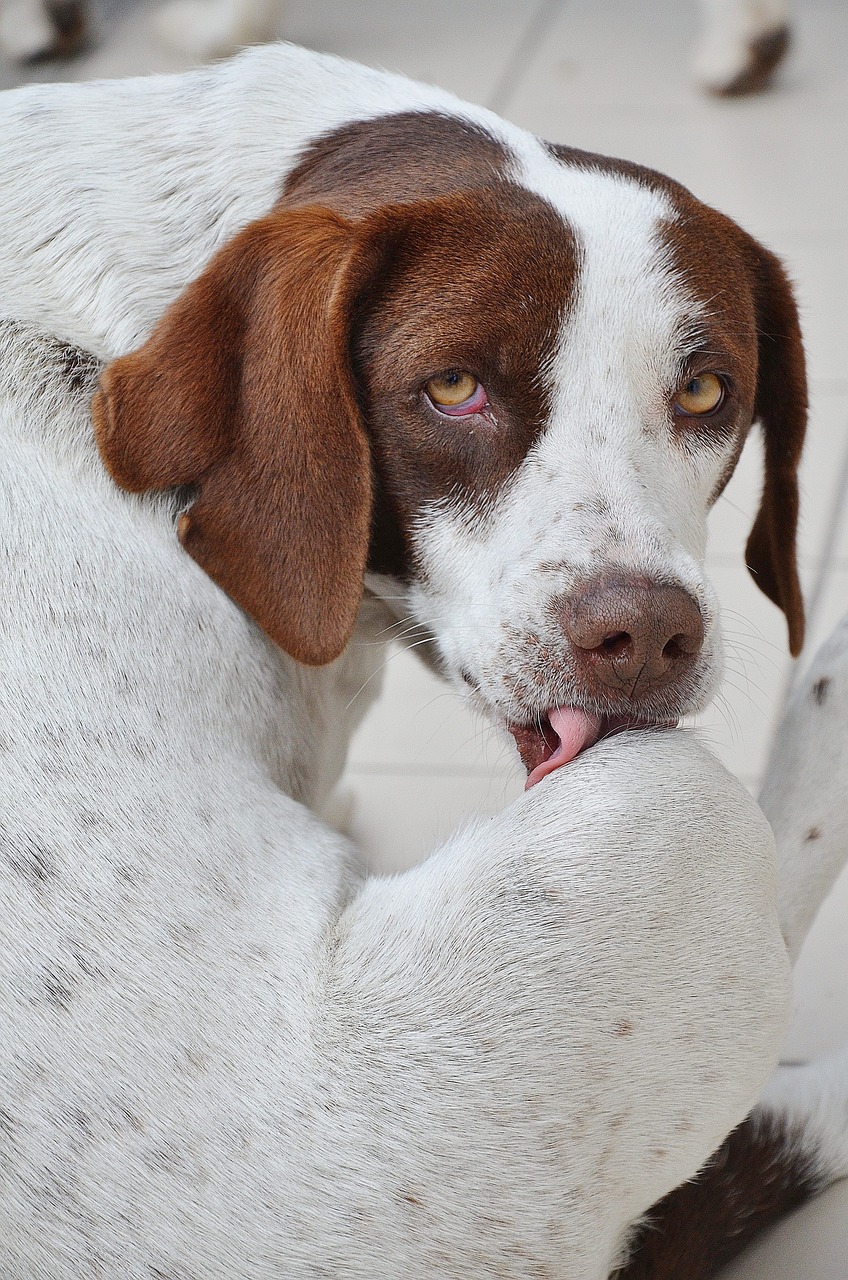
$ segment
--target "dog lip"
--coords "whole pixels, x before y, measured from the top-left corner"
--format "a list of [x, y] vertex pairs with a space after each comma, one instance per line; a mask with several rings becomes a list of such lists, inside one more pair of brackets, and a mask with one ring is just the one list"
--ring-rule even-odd
[[598, 715], [575, 706], [564, 706], [549, 709], [536, 723], [528, 725], [510, 723], [506, 726], [514, 739], [522, 762], [529, 775], [524, 789], [530, 789], [551, 773], [570, 763], [578, 756], [603, 739], [628, 730], [670, 729], [677, 727], [678, 719], [641, 717], [630, 715]]

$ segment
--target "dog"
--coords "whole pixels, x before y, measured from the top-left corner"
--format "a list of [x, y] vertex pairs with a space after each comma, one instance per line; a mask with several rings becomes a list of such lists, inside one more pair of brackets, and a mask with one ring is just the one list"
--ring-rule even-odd
[[[706, 90], [718, 96], [734, 97], [763, 91], [770, 86], [789, 49], [791, 39], [788, 0], [701, 0], [701, 30], [694, 65], [695, 76]], [[164, 44], [200, 62], [229, 55], [243, 46], [280, 37], [286, 8], [286, 0], [170, 0], [154, 14], [154, 28]], [[91, 31], [88, 0], [0, 0], [0, 45], [15, 61], [30, 62], [45, 58], [69, 56], [85, 48]]]
[[[710, 698], [722, 671], [718, 606], [703, 569], [706, 519], [756, 418], [766, 438], [764, 498], [745, 555], [757, 582], [785, 611], [793, 653], [805, 625], [795, 560], [797, 469], [807, 415], [803, 353], [792, 291], [777, 258], [670, 179], [637, 166], [548, 144], [437, 89], [280, 44], [183, 76], [14, 90], [0, 98], [3, 173], [0, 354], [3, 598], [0, 1058], [4, 1274], [50, 1278], [547, 1276], [674, 1275], [681, 1248], [705, 1277], [768, 1220], [848, 1171], [846, 1058], [772, 1076], [787, 1016], [790, 960], [844, 858], [848, 629], [838, 634], [791, 709], [765, 801], [778, 841], [756, 803], [689, 733], [670, 726]], [[527, 794], [496, 817], [458, 832], [423, 865], [393, 878], [363, 879], [356, 849], [318, 817], [341, 773], [347, 742], [381, 665], [388, 617], [414, 620], [440, 673], [514, 737], [530, 774]]]

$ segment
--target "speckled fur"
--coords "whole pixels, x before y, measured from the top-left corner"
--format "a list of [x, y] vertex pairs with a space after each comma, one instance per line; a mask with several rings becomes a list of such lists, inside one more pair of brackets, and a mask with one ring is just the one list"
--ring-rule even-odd
[[338, 775], [357, 707], [350, 695], [380, 664], [379, 605], [367, 598], [357, 636], [337, 664], [307, 672], [278, 652], [180, 549], [173, 531], [182, 496], [129, 498], [107, 479], [92, 442], [87, 402], [101, 360], [131, 349], [222, 240], [272, 203], [281, 175], [306, 136], [340, 119], [419, 104], [466, 110], [438, 92], [281, 46], [185, 79], [20, 90], [0, 102], [4, 202], [0, 214], [0, 652], [0, 790], [0, 1272], [52, 1280], [253, 1280], [263, 1277], [576, 1277], [604, 1280], [632, 1222], [702, 1162], [753, 1103], [774, 1062], [787, 1011], [787, 962], [777, 914], [773, 838], [754, 801], [687, 732], [632, 734], [605, 742], [495, 817], [458, 833], [424, 865], [397, 878], [362, 881], [355, 849], [314, 815]]

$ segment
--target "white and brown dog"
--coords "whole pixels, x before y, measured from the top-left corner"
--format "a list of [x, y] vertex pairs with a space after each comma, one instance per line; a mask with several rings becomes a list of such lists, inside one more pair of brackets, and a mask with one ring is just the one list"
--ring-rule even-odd
[[[733, 1136], [721, 1162], [679, 1192], [754, 1105], [776, 1060], [787, 1009], [789, 960], [844, 857], [848, 638], [843, 632], [791, 715], [771, 781], [783, 895], [778, 905], [772, 834], [758, 807], [689, 734], [666, 726], [711, 698], [722, 669], [718, 608], [703, 567], [706, 518], [757, 418], [766, 434], [766, 484], [747, 559], [760, 585], [786, 612], [793, 651], [802, 644], [803, 614], [795, 563], [796, 471], [805, 425], [804, 364], [793, 299], [779, 262], [731, 222], [658, 173], [545, 143], [440, 91], [282, 45], [185, 77], [18, 90], [0, 99], [3, 202], [0, 208], [0, 539], [4, 676], [0, 690], [0, 1182], [2, 1274], [60, 1280], [253, 1280], [257, 1277], [544, 1276], [673, 1275], [684, 1239], [690, 1280], [706, 1275], [774, 1214], [848, 1171], [848, 1069], [842, 1060], [773, 1079], [763, 1108]], [[349, 695], [380, 665], [385, 611], [415, 621], [443, 675], [516, 737], [535, 786], [499, 816], [457, 834], [423, 866], [396, 878], [362, 880], [354, 847], [315, 817], [340, 773], [357, 703]], [[646, 1234], [636, 1224], [665, 1195]], [[802, 753], [817, 740], [816, 774]]]

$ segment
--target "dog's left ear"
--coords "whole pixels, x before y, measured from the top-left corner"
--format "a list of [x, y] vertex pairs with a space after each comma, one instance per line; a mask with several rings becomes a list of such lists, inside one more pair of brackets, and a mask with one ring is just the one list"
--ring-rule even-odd
[[227, 244], [165, 314], [144, 347], [106, 367], [92, 409], [96, 436], [104, 461], [116, 482], [133, 491], [193, 485], [198, 496], [177, 527], [183, 546], [204, 569], [289, 654], [310, 666], [329, 662], [342, 652], [353, 630], [363, 586], [371, 518], [371, 458], [348, 351], [353, 313], [379, 262], [379, 246], [327, 209], [280, 210], [249, 226]]
[[765, 458], [765, 479], [760, 508], [746, 546], [746, 564], [757, 585], [784, 613], [787, 619], [790, 652], [796, 657], [804, 641], [804, 607], [797, 567], [796, 536], [799, 504], [798, 470], [806, 428], [808, 403], [804, 352], [796, 304], [788, 277], [777, 258], [751, 239], [748, 248], [754, 258], [753, 269], [758, 336], [758, 369], [755, 414], [762, 426]]

